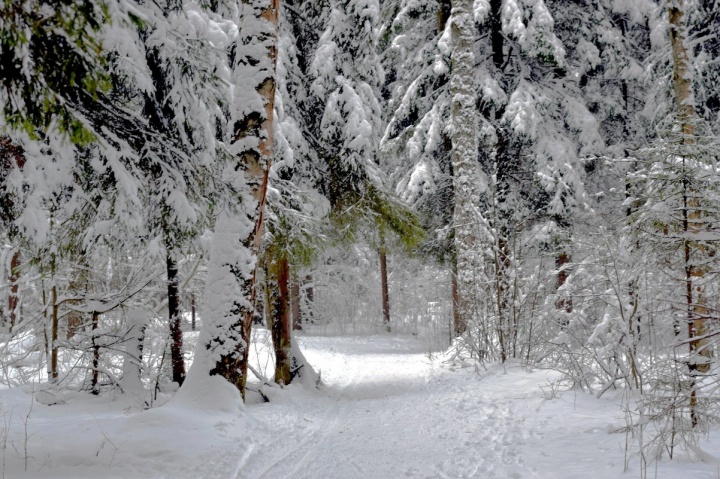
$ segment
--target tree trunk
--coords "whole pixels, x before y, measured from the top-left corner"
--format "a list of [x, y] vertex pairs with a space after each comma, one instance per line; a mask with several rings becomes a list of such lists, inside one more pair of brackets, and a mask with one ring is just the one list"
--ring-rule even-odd
[[196, 330], [196, 303], [195, 296], [194, 293], [191, 297], [191, 330], [194, 331]]
[[20, 268], [21, 254], [19, 250], [16, 250], [11, 258], [9, 279], [10, 287], [10, 293], [8, 299], [9, 321], [9, 332], [11, 333], [18, 321], [19, 305], [19, 286]]
[[452, 264], [451, 280], [452, 300], [453, 326], [453, 331], [455, 336], [461, 336], [466, 330], [466, 325], [459, 311], [458, 304], [458, 287], [456, 265], [455, 261], [453, 259]]
[[439, 33], [442, 33], [445, 29], [448, 21], [450, 17], [451, 9], [451, 0], [440, 0], [437, 15], [437, 29]]
[[388, 287], [387, 258], [385, 248], [381, 247], [379, 250], [380, 267], [381, 279], [382, 301], [383, 317], [383, 323], [387, 332], [391, 332], [390, 319], [389, 292]]
[[291, 275], [291, 300], [292, 318], [293, 330], [302, 330], [301, 304], [300, 303], [300, 285], [296, 270]]
[[52, 304], [51, 323], [51, 333], [50, 346], [51, 354], [50, 383], [57, 384], [59, 374], [58, 371], [58, 346], [57, 344], [59, 328], [59, 308], [57, 302], [58, 297], [57, 294], [57, 287], [54, 281], [51, 290], [51, 300]]
[[451, 105], [451, 129], [454, 201], [453, 222], [455, 233], [456, 267], [457, 275], [457, 303], [459, 315], [464, 324], [468, 325], [474, 318], [479, 299], [476, 295], [476, 276], [481, 270], [481, 260], [478, 245], [478, 217], [480, 176], [479, 171], [475, 73], [474, 43], [476, 35], [472, 0], [452, 0], [451, 26], [453, 50], [451, 55], [452, 65], [450, 88], [452, 100]]
[[[241, 172], [235, 186], [241, 191], [251, 193], [243, 198], [240, 212], [222, 211], [216, 223], [215, 233], [211, 247], [203, 310], [203, 333], [196, 349], [196, 358], [201, 357], [202, 361], [195, 360], [193, 364], [202, 364], [201, 368], [209, 367], [209, 374], [221, 376], [236, 387], [244, 399], [247, 376], [249, 348], [257, 294], [257, 257], [261, 241], [269, 171], [271, 166], [273, 139], [273, 115], [276, 83], [275, 76], [277, 51], [278, 0], [268, 0], [266, 8], [256, 10], [258, 17], [242, 19], [248, 27], [241, 29], [233, 66], [235, 88], [248, 92], [256, 91], [257, 96], [237, 106], [237, 112], [244, 112], [233, 123], [232, 147], [237, 155], [236, 170]], [[207, 373], [192, 366], [199, 376]], [[196, 376], [194, 370], [187, 378]]]
[[305, 293], [306, 303], [306, 307], [301, 311], [305, 315], [303, 321], [306, 323], [314, 323], [313, 308], [314, 310], [314, 285], [313, 278], [311, 274], [306, 274], [303, 280], [303, 289]]
[[[556, 286], [559, 293], [561, 289], [565, 284], [569, 276], [569, 268], [568, 266], [571, 260], [569, 255], [566, 252], [562, 251], [556, 255], [555, 262], [555, 266], [557, 271]], [[556, 300], [556, 308], [562, 316], [560, 321], [563, 326], [567, 326], [569, 318], [566, 316], [573, 311], [573, 307], [572, 298], [564, 295]]]
[[504, 63], [504, 36], [502, 30], [501, 10], [502, 6], [502, 0], [490, 0], [490, 10], [491, 30], [490, 34], [491, 38], [492, 54], [493, 62], [496, 68], [501, 69]]
[[[78, 296], [80, 295], [83, 288], [87, 293], [87, 281], [86, 276], [87, 267], [82, 254], [78, 259], [80, 266], [76, 271], [74, 277], [69, 285], [69, 291]], [[72, 339], [83, 324], [84, 317], [82, 313], [71, 309], [67, 313], [66, 329], [65, 334], [67, 340]], [[73, 300], [68, 303], [75, 304], [79, 303], [78, 300]]]
[[171, 347], [172, 380], [180, 385], [184, 382], [186, 372], [182, 348], [183, 342], [183, 337], [181, 327], [181, 322], [180, 299], [178, 269], [177, 264], [171, 256], [171, 251], [166, 252], [166, 261], [167, 281], [169, 324]]
[[[701, 265], [707, 260], [707, 253], [703, 245], [688, 239], [684, 239], [684, 255], [685, 263], [689, 350], [690, 355], [688, 366], [692, 377], [710, 371], [711, 353], [707, 339], [693, 339], [706, 334], [705, 324], [709, 317], [704, 280], [705, 272]], [[677, 0], [668, 3], [668, 13], [673, 63], [673, 83], [675, 95], [677, 116], [682, 133], [681, 144], [690, 144], [694, 142], [696, 114], [694, 101], [692, 72], [690, 60], [690, 52], [687, 46], [688, 39], [685, 13], [686, 9], [685, 0]], [[701, 192], [693, 191], [685, 181], [683, 195], [683, 231], [686, 238], [691, 238], [702, 232], [706, 226], [702, 218]], [[692, 425], [696, 426], [698, 422], [695, 383], [693, 379], [691, 387], [690, 408]], [[683, 157], [683, 165], [687, 161]]]
[[275, 355], [275, 383], [282, 385], [288, 385], [293, 380], [291, 341], [291, 327], [289, 301], [289, 267], [287, 258], [270, 259], [266, 272], [267, 281], [266, 292], [268, 299], [268, 316]]
[[509, 329], [508, 306], [509, 304], [508, 297], [510, 286], [507, 281], [510, 264], [510, 256], [508, 243], [502, 228], [496, 228], [498, 236], [494, 255], [495, 277], [495, 291], [497, 307], [497, 324], [498, 342], [500, 353], [500, 359], [503, 364], [507, 360], [509, 349], [508, 339], [512, 337], [511, 331]]
[[49, 344], [50, 358], [49, 379], [52, 384], [56, 384], [58, 380], [58, 348], [57, 344], [59, 329], [59, 311], [57, 287], [56, 281], [57, 281], [56, 271], [57, 265], [57, 257], [55, 253], [51, 253], [51, 295], [50, 299], [51, 303], [51, 332]]
[[99, 387], [98, 383], [99, 379], [99, 370], [100, 348], [97, 342], [97, 334], [96, 332], [99, 326], [99, 313], [95, 310], [92, 314], [91, 338], [93, 354], [92, 359], [92, 367], [91, 390], [93, 395], [99, 395]]
[[142, 362], [143, 346], [147, 321], [147, 316], [141, 309], [130, 309], [127, 313], [126, 318], [128, 329], [124, 339], [124, 348], [123, 357], [122, 376], [120, 380], [120, 385], [122, 392], [138, 399], [143, 399], [144, 395], [144, 388], [141, 381], [142, 371]]

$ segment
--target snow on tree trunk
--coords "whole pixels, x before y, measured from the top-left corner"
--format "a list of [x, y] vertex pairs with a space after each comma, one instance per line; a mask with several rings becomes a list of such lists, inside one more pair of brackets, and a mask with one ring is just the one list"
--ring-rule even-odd
[[9, 323], [9, 332], [11, 333], [18, 321], [19, 303], [19, 282], [21, 258], [21, 252], [18, 250], [13, 253], [10, 264], [10, 273], [9, 277], [10, 289], [10, 293], [8, 297]]
[[223, 211], [217, 220], [215, 233], [210, 250], [203, 316], [203, 328], [192, 367], [186, 380], [192, 384], [179, 397], [203, 408], [202, 396], [211, 387], [218, 395], [218, 401], [233, 400], [211, 376], [220, 376], [236, 387], [244, 398], [248, 361], [249, 345], [256, 293], [256, 263], [262, 231], [269, 171], [271, 164], [273, 140], [273, 116], [275, 92], [275, 73], [277, 54], [278, 0], [246, 0], [240, 4], [240, 22], [233, 67], [234, 96], [231, 151], [237, 156], [237, 163], [229, 175], [233, 175], [232, 182], [242, 194], [239, 211]]
[[91, 328], [92, 359], [91, 384], [91, 393], [95, 395], [99, 395], [99, 376], [100, 354], [100, 347], [97, 340], [98, 339], [97, 330], [99, 327], [99, 312], [93, 311], [92, 315]]
[[122, 376], [119, 381], [119, 385], [123, 393], [135, 398], [139, 400], [143, 399], [145, 391], [141, 381], [143, 344], [144, 340], [145, 330], [148, 320], [147, 314], [141, 309], [135, 308], [127, 309], [126, 315], [127, 331], [123, 338], [124, 346], [123, 357]]
[[[689, 352], [689, 370], [692, 377], [709, 372], [711, 360], [711, 349], [706, 339], [701, 339], [706, 333], [706, 322], [710, 316], [705, 289], [707, 280], [702, 265], [709, 259], [704, 245], [691, 240], [707, 229], [702, 217], [702, 192], [695, 191], [685, 180], [683, 186], [683, 232], [687, 238], [684, 243], [685, 280], [687, 303]], [[676, 105], [676, 114], [682, 135], [680, 140], [682, 144], [694, 144], [696, 113], [686, 20], [686, 8], [685, 0], [675, 0], [668, 3], [668, 13], [673, 64], [673, 83]], [[696, 387], [694, 379], [691, 384], [690, 401], [690, 412], [693, 427], [698, 424]], [[683, 165], [691, 160], [682, 157]]]
[[224, 210], [219, 214], [210, 248], [202, 314], [202, 327], [194, 355], [194, 359], [183, 386], [174, 399], [195, 408], [228, 407], [238, 399], [244, 385], [244, 378], [240, 369], [242, 358], [246, 350], [243, 312], [251, 308], [250, 298], [244, 296], [243, 283], [251, 280], [256, 259], [250, 250], [240, 240], [251, 235], [255, 226], [247, 216]]
[[453, 216], [455, 239], [458, 290], [457, 295], [458, 312], [464, 324], [469, 324], [473, 318], [477, 305], [475, 277], [480, 271], [480, 253], [478, 245], [479, 199], [480, 186], [479, 165], [477, 160], [478, 150], [474, 46], [475, 28], [472, 11], [473, 4], [472, 0], [454, 0], [452, 4], [451, 25], [452, 40], [451, 105], [451, 127], [453, 182], [455, 202]]

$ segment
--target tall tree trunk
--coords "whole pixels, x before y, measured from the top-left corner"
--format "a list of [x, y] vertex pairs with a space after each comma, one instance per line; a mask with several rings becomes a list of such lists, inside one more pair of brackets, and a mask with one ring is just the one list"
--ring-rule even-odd
[[[690, 239], [706, 229], [701, 212], [702, 208], [700, 199], [702, 192], [693, 191], [690, 185], [685, 181], [683, 195], [683, 232], [685, 236], [684, 247], [688, 320], [689, 358], [689, 369], [692, 377], [709, 371], [711, 360], [707, 339], [695, 339], [704, 335], [706, 331], [705, 324], [709, 317], [704, 279], [705, 273], [701, 265], [706, 259], [707, 255], [704, 246]], [[673, 81], [676, 103], [676, 111], [682, 134], [681, 144], [690, 144], [694, 142], [696, 114], [694, 101], [693, 84], [686, 20], [686, 8], [685, 0], [668, 1], [668, 13], [673, 63]], [[692, 425], [696, 427], [698, 423], [695, 381], [693, 379], [691, 387], [690, 408]], [[683, 158], [684, 166], [687, 160]]]
[[382, 246], [379, 250], [380, 269], [381, 277], [382, 303], [383, 315], [383, 322], [387, 332], [391, 332], [390, 319], [389, 292], [388, 287], [387, 260], [386, 249]]
[[479, 173], [474, 44], [476, 32], [473, 14], [473, 0], [452, 0], [451, 28], [453, 49], [451, 57], [452, 65], [450, 88], [452, 100], [451, 105], [451, 130], [454, 201], [453, 222], [455, 233], [456, 267], [458, 286], [458, 311], [463, 322], [467, 325], [473, 320], [478, 303], [475, 291], [476, 276], [481, 270], [481, 260], [478, 245], [478, 225], [479, 189], [480, 177]]
[[289, 266], [287, 258], [275, 258], [268, 261], [266, 272], [267, 281], [266, 292], [268, 296], [268, 316], [275, 355], [275, 383], [282, 385], [290, 384], [293, 378], [291, 344], [292, 346], [289, 298]]
[[501, 69], [505, 61], [504, 54], [504, 35], [502, 31], [502, 16], [501, 11], [503, 0], [490, 0], [490, 10], [491, 30], [490, 34], [491, 40], [493, 62], [496, 68]]
[[178, 267], [169, 250], [166, 254], [167, 287], [168, 293], [168, 303], [169, 325], [171, 343], [170, 347], [171, 351], [172, 380], [180, 385], [184, 382], [186, 373], [183, 353], [182, 349], [183, 343], [183, 337], [181, 327], [180, 297], [179, 286]]
[[18, 321], [19, 305], [19, 285], [21, 254], [19, 250], [18, 250], [13, 253], [10, 265], [10, 274], [9, 278], [10, 288], [10, 293], [8, 299], [9, 321], [9, 332], [11, 333]]
[[[19, 308], [20, 302], [19, 293], [19, 281], [21, 264], [21, 253], [19, 247], [14, 252], [11, 259], [9, 276], [10, 292], [8, 299], [8, 307], [9, 319], [8, 332], [11, 333], [19, 318]], [[4, 136], [0, 136], [0, 183], [4, 181], [13, 169], [17, 168], [22, 171], [26, 161], [23, 149], [13, 144], [9, 137]], [[8, 194], [3, 200], [1, 207], [5, 209], [6, 220], [12, 221], [16, 219], [15, 208], [13, 197]], [[11, 240], [17, 235], [16, 227], [11, 227], [8, 235]]]
[[292, 315], [292, 320], [293, 330], [302, 330], [301, 304], [300, 301], [300, 282], [296, 271], [293, 271], [291, 275], [291, 290], [290, 294]]
[[[210, 375], [220, 375], [236, 386], [244, 398], [247, 375], [249, 347], [257, 293], [257, 259], [263, 227], [268, 177], [271, 164], [273, 141], [273, 114], [276, 84], [275, 77], [277, 48], [278, 0], [270, 0], [262, 7], [257, 7], [258, 2], [245, 1], [246, 5], [256, 8], [257, 17], [253, 22], [253, 27], [241, 31], [234, 68], [237, 88], [255, 90], [263, 105], [262, 109], [253, 108], [253, 101], [238, 106], [245, 114], [234, 122], [233, 146], [238, 154], [237, 170], [242, 171], [244, 184], [239, 188], [248, 188], [254, 200], [252, 205], [246, 203], [242, 214], [222, 213], [218, 219], [209, 262], [203, 322], [206, 334], [197, 351], [211, 358]], [[258, 52], [264, 52], [264, 56], [258, 57]]]
[[58, 346], [57, 342], [59, 334], [59, 308], [57, 302], [58, 297], [56, 284], [53, 282], [51, 289], [51, 300], [52, 304], [51, 321], [51, 333], [50, 344], [51, 356], [50, 379], [51, 383], [56, 384], [59, 376], [58, 369]]
[[52, 282], [51, 287], [51, 332], [49, 344], [50, 354], [50, 382], [55, 385], [58, 380], [58, 347], [57, 342], [59, 334], [59, 311], [57, 285], [57, 277], [56, 273], [57, 265], [57, 257], [54, 251], [51, 255], [51, 278]]
[[99, 313], [95, 310], [92, 314], [91, 337], [92, 349], [93, 353], [92, 358], [92, 366], [91, 389], [93, 395], [99, 395], [99, 373], [100, 351], [100, 347], [97, 341], [97, 330], [99, 327]]

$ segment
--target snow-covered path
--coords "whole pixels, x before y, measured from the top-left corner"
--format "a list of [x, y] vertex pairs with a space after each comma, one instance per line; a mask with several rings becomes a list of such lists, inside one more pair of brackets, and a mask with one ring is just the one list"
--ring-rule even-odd
[[[631, 462], [629, 472], [623, 473], [625, 434], [609, 432], [625, 423], [616, 403], [570, 392], [553, 399], [539, 387], [547, 384], [548, 373], [497, 368], [477, 373], [472, 367], [452, 369], [428, 358], [422, 343], [411, 337], [374, 336], [370, 337], [303, 337], [302, 342], [310, 363], [321, 366], [328, 393], [319, 395], [291, 389], [276, 402], [251, 406], [251, 414], [278, 433], [269, 441], [256, 447], [240, 474], [241, 478], [333, 479], [338, 478], [388, 479], [397, 478], [528, 478], [557, 479], [637, 477], [637, 465]], [[662, 464], [664, 474], [658, 477], [708, 478], [714, 466], [702, 464]]]
[[[482, 371], [429, 359], [423, 341], [411, 336], [385, 334], [373, 336], [300, 336], [300, 343], [310, 364], [321, 370], [325, 387], [320, 391], [297, 384], [267, 390], [272, 402], [249, 404], [243, 409], [234, 399], [227, 403], [200, 391], [195, 405], [173, 400], [163, 406], [144, 411], [124, 395], [97, 397], [77, 392], [63, 392], [63, 404], [48, 407], [33, 401], [32, 390], [24, 387], [0, 392], [0, 478], [65, 479], [93, 478], [154, 479], [392, 479], [412, 478], [485, 479], [607, 479], [640, 477], [638, 457], [630, 455], [628, 471], [624, 473], [626, 434], [615, 432], [625, 424], [617, 399], [608, 394], [599, 400], [582, 392], [548, 393], [547, 383], [552, 373], [494, 366]], [[680, 460], [662, 462], [646, 476], [667, 479], [720, 479], [720, 461], [692, 462]], [[709, 453], [720, 457], [720, 440], [714, 434], [700, 445]], [[267, 351], [259, 341], [259, 358], [267, 364]], [[265, 332], [256, 331], [259, 340]]]

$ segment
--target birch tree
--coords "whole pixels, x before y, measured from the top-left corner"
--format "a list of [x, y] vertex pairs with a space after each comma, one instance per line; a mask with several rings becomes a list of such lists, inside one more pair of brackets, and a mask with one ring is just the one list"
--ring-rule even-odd
[[251, 0], [239, 4], [237, 13], [239, 31], [233, 47], [232, 75], [234, 88], [231, 118], [230, 149], [235, 158], [234, 164], [228, 165], [225, 175], [239, 195], [237, 204], [227, 204], [218, 217], [211, 246], [205, 297], [204, 325], [192, 369], [196, 387], [204, 382], [202, 376], [220, 376], [235, 386], [244, 397], [246, 381], [251, 328], [257, 291], [257, 259], [263, 227], [268, 178], [272, 158], [274, 125], [275, 71], [277, 50], [278, 1]]

